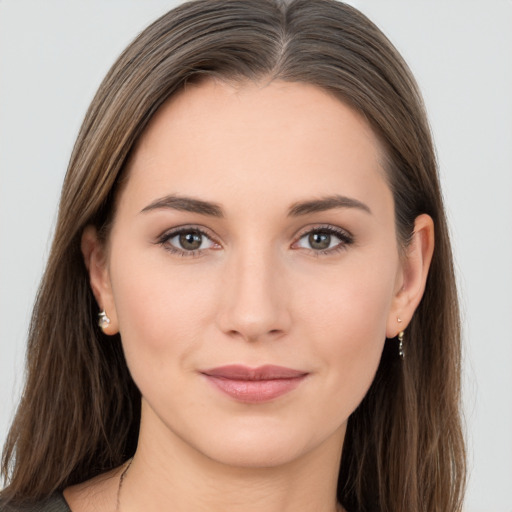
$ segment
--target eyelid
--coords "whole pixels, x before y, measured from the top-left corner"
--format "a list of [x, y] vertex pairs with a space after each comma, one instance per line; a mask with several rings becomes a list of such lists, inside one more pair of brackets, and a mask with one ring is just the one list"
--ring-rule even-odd
[[160, 245], [166, 250], [172, 254], [188, 257], [200, 256], [208, 250], [217, 248], [213, 248], [190, 250], [188, 251], [167, 243], [169, 240], [182, 233], [192, 232], [196, 232], [209, 239], [214, 244], [221, 248], [220, 243], [214, 235], [207, 229], [201, 226], [190, 224], [183, 225], [177, 226], [166, 230], [156, 238], [155, 244]]
[[[164, 249], [173, 254], [190, 257], [199, 256], [212, 249], [215, 250], [222, 247], [216, 236], [212, 234], [210, 230], [202, 226], [191, 224], [186, 224], [171, 228], [166, 230], [157, 237], [155, 243], [164, 247]], [[292, 249], [300, 249], [308, 251], [316, 256], [332, 254], [345, 249], [350, 245], [354, 243], [354, 236], [347, 230], [338, 226], [327, 224], [317, 224], [315, 225], [309, 225], [303, 228], [297, 233], [291, 246]], [[206, 249], [185, 250], [167, 243], [171, 239], [180, 234], [194, 231], [200, 233], [218, 247], [210, 247]], [[296, 247], [297, 243], [306, 236], [316, 232], [326, 232], [337, 237], [341, 241], [333, 247], [322, 250], [309, 249], [301, 247]]]
[[[355, 240], [353, 235], [347, 230], [338, 226], [327, 224], [319, 224], [315, 225], [310, 225], [300, 230], [296, 236], [291, 248], [302, 249], [310, 252], [316, 256], [335, 253], [341, 250], [345, 250], [348, 246], [353, 244]], [[294, 247], [302, 238], [315, 232], [326, 232], [339, 238], [341, 242], [335, 246], [324, 250], [317, 250], [298, 247]]]

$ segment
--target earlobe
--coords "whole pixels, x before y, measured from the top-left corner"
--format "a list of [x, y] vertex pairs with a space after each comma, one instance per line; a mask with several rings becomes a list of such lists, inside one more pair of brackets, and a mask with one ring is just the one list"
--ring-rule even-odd
[[[392, 338], [405, 329], [411, 320], [414, 313], [420, 302], [424, 292], [434, 249], [434, 224], [432, 218], [425, 213], [416, 218], [412, 238], [406, 249], [401, 266], [401, 284], [395, 295], [388, 320], [386, 336]], [[399, 324], [397, 318], [401, 319]]]
[[98, 305], [100, 312], [99, 320], [103, 320], [106, 315], [110, 322], [103, 321], [99, 324], [105, 334], [112, 335], [118, 333], [118, 327], [117, 318], [108, 269], [107, 262], [107, 256], [104, 243], [99, 239], [96, 228], [90, 225], [84, 229], [81, 240], [81, 249], [84, 260], [89, 276], [89, 280], [92, 291]]

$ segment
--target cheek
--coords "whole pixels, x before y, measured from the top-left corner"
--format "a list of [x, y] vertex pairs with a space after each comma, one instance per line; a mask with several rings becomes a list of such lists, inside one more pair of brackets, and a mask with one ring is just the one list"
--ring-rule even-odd
[[302, 304], [302, 319], [308, 318], [307, 336], [315, 341], [316, 355], [320, 356], [321, 370], [326, 373], [325, 387], [326, 406], [334, 405], [347, 419], [364, 397], [372, 382], [379, 364], [386, 337], [386, 326], [392, 302], [396, 271], [396, 259], [391, 256], [385, 264], [378, 264], [378, 260], [369, 266], [362, 260], [353, 266], [348, 265], [343, 269], [309, 283], [310, 290], [309, 301]]
[[398, 265], [398, 257], [391, 250], [389, 255], [380, 258], [370, 255], [363, 257], [355, 256], [347, 259], [346, 264], [327, 269], [322, 273], [318, 273], [312, 277], [306, 276], [298, 287], [298, 291], [307, 289], [309, 293], [296, 293], [297, 300], [301, 301], [301, 316], [306, 315], [311, 321], [311, 326], [327, 332], [332, 332], [335, 337], [340, 337], [350, 346], [357, 347], [375, 342], [381, 343], [385, 337], [387, 320], [392, 304]]
[[182, 365], [188, 360], [188, 355], [197, 350], [202, 343], [201, 335], [212, 317], [216, 291], [211, 280], [202, 279], [200, 273], [167, 263], [166, 255], [158, 254], [154, 257], [132, 251], [126, 251], [116, 260], [116, 252], [112, 254], [112, 280], [115, 304], [124, 349], [128, 365], [137, 384], [142, 385], [144, 380], [159, 371], [165, 374]]

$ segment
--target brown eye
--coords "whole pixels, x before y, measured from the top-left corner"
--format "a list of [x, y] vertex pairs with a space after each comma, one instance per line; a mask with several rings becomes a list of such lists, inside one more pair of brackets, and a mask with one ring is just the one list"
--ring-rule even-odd
[[198, 232], [183, 232], [178, 237], [179, 241], [179, 245], [184, 249], [190, 251], [196, 250], [200, 248], [202, 244], [203, 235]]
[[184, 256], [191, 256], [198, 255], [205, 250], [219, 248], [219, 247], [209, 236], [198, 229], [179, 229], [164, 235], [160, 238], [159, 242], [164, 248], [170, 252]]
[[314, 228], [305, 233], [293, 244], [293, 248], [306, 249], [321, 254], [335, 253], [338, 250], [346, 249], [354, 240], [352, 235], [344, 229], [332, 226]]
[[331, 243], [331, 234], [324, 232], [313, 232], [308, 235], [308, 241], [311, 248], [317, 250], [324, 250], [329, 248]]

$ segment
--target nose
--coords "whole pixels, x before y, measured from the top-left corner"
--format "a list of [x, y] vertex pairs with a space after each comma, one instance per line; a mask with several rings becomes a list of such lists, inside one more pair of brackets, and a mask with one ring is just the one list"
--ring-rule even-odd
[[271, 250], [263, 250], [253, 247], [232, 255], [227, 263], [223, 276], [222, 290], [218, 314], [218, 326], [223, 332], [231, 337], [253, 342], [279, 338], [289, 331], [291, 324], [291, 317], [289, 307], [289, 296], [285, 282], [285, 274], [279, 255], [273, 254]]

